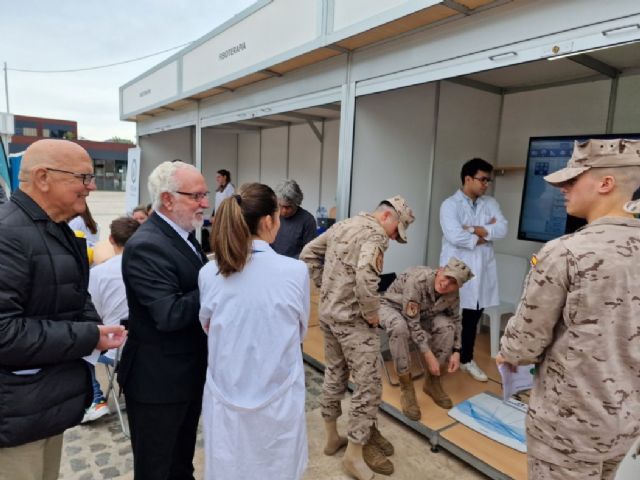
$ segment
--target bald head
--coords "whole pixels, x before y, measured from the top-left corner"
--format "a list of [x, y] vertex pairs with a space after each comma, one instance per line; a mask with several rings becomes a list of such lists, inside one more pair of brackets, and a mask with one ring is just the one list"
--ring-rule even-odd
[[35, 167], [54, 168], [64, 169], [71, 159], [83, 160], [91, 162], [91, 158], [83, 147], [75, 143], [66, 140], [50, 139], [43, 139], [35, 142], [28, 147], [25, 152], [21, 163], [20, 174], [20, 181], [25, 182], [29, 180], [29, 174]]
[[95, 183], [86, 176], [93, 173], [93, 161], [84, 148], [75, 143], [64, 140], [45, 139], [33, 143], [26, 150], [21, 163], [20, 174], [20, 189], [28, 195], [56, 222], [65, 221], [83, 212], [86, 208], [86, 198], [90, 192], [96, 189]]

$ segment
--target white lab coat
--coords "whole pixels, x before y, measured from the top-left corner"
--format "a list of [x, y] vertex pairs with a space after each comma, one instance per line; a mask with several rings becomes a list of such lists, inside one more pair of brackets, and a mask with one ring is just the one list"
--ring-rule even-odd
[[[471, 309], [482, 308], [499, 305], [499, 296], [496, 265], [493, 247], [493, 240], [504, 238], [507, 234], [508, 222], [501, 212], [498, 202], [492, 197], [486, 195], [478, 198], [474, 209], [470, 198], [459, 189], [455, 194], [445, 200], [442, 204], [440, 210], [440, 222], [443, 233], [442, 248], [440, 258], [440, 266], [445, 265], [451, 257], [456, 257], [466, 263], [474, 274], [474, 278], [464, 284], [460, 291], [461, 308]], [[462, 226], [482, 226], [488, 231], [487, 244], [477, 245], [479, 237], [464, 230]], [[488, 223], [493, 217], [497, 221], [492, 224]]]
[[222, 192], [216, 191], [215, 193], [214, 208], [214, 212], [218, 210], [219, 207], [223, 200], [233, 195], [235, 190], [234, 186], [229, 182], [225, 187]]
[[307, 331], [310, 298], [308, 270], [303, 262], [276, 254], [265, 241], [254, 240], [252, 256], [243, 270], [226, 278], [219, 274], [214, 260], [201, 269], [199, 279], [201, 301], [200, 320], [208, 335], [208, 364], [203, 402], [203, 422], [205, 442], [205, 480], [259, 479], [270, 480], [297, 480], [302, 477], [308, 458], [305, 413], [305, 391], [304, 372], [300, 345]]

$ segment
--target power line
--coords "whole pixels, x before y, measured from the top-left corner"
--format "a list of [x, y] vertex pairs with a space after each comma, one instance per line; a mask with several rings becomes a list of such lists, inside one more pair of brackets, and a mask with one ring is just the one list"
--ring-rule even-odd
[[95, 70], [107, 68], [135, 62], [165, 53], [187, 46], [193, 43], [193, 41], [157, 52], [132, 59], [104, 65], [83, 68], [60, 70], [36, 70], [26, 69], [6, 68], [6, 63], [5, 66], [6, 70], [25, 73], [70, 73]]

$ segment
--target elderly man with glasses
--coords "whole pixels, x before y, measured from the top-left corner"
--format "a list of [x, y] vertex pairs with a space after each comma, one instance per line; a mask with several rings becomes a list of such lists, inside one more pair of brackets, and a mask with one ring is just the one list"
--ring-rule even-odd
[[460, 357], [460, 370], [465, 371], [477, 381], [487, 382], [488, 378], [474, 360], [474, 348], [478, 322], [485, 308], [500, 304], [497, 280], [497, 271], [492, 241], [506, 237], [508, 224], [500, 209], [498, 202], [486, 193], [492, 181], [493, 165], [480, 158], [473, 158], [463, 165], [460, 175], [462, 185], [455, 194], [445, 200], [440, 208], [440, 222], [443, 234], [440, 265], [445, 266], [453, 256], [463, 261], [473, 271], [474, 277], [460, 289], [460, 300], [462, 311], [462, 327]]
[[64, 431], [80, 422], [91, 397], [90, 373], [82, 357], [121, 345], [125, 337], [124, 327], [99, 325], [100, 321], [87, 290], [89, 271], [85, 239], [76, 238], [65, 221], [85, 211], [87, 196], [96, 189], [91, 158], [83, 148], [69, 141], [48, 139], [35, 142], [25, 152], [19, 174], [20, 185], [9, 201], [0, 207], [0, 460], [0, 479], [58, 478]]
[[149, 176], [148, 185], [154, 212], [127, 242], [122, 261], [122, 270], [129, 310], [129, 339], [123, 350], [118, 379], [125, 395], [134, 459], [134, 475], [137, 480], [174, 478], [193, 479], [193, 458], [207, 363], [206, 337], [200, 325], [198, 317], [200, 306], [198, 284], [199, 269], [207, 262], [193, 232], [202, 227], [204, 211], [209, 207], [209, 193], [205, 179], [194, 166], [178, 161], [161, 163]]

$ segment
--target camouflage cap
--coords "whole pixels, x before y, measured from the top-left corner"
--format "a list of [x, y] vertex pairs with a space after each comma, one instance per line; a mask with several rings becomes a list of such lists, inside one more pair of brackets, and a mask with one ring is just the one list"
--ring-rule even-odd
[[566, 167], [544, 177], [544, 180], [553, 185], [558, 186], [578, 176], [592, 168], [636, 166], [640, 166], [640, 141], [636, 140], [618, 139], [601, 140], [591, 139], [583, 142], [575, 141], [573, 153]]
[[406, 229], [415, 220], [412, 210], [408, 207], [405, 199], [400, 196], [394, 196], [383, 201], [391, 204], [398, 214], [399, 218], [398, 231], [398, 237], [397, 241], [401, 243], [407, 243]]
[[464, 283], [473, 278], [474, 275], [466, 264], [460, 260], [454, 257], [452, 257], [449, 261], [443, 268], [443, 273], [448, 277], [454, 278], [458, 284], [459, 287], [462, 287]]
[[624, 206], [624, 210], [629, 213], [635, 214], [636, 215], [640, 214], [640, 198], [639, 200], [635, 200], [627, 202]]

